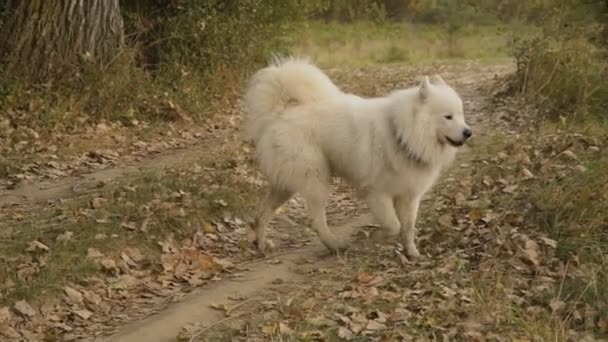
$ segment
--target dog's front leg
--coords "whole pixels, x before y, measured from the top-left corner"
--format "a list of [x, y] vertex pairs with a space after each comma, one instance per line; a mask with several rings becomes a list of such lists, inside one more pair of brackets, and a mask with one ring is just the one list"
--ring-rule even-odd
[[401, 233], [402, 241], [404, 242], [407, 253], [410, 257], [421, 257], [415, 243], [416, 229], [415, 225], [416, 221], [419, 204], [419, 199], [404, 195], [396, 197], [395, 201], [395, 205], [401, 226]]
[[401, 226], [393, 204], [393, 199], [389, 195], [381, 193], [370, 193], [366, 198], [371, 212], [375, 219], [377, 220], [381, 227], [373, 236], [374, 240], [386, 239], [388, 237], [393, 237], [399, 234]]

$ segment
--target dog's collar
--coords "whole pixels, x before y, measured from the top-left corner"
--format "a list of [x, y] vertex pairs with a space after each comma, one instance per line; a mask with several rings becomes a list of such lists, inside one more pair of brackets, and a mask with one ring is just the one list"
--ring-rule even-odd
[[395, 124], [394, 119], [389, 119], [389, 125], [398, 150], [403, 153], [406, 158], [414, 163], [419, 166], [424, 167], [428, 166], [428, 162], [424, 160], [421, 156], [414, 152], [408, 143], [404, 138], [403, 135], [399, 134], [396, 123]]

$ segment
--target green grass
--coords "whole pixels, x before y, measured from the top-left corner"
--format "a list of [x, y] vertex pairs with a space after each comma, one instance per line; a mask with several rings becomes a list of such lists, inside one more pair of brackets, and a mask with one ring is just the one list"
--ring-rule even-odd
[[599, 316], [608, 319], [608, 254], [608, 175], [608, 159], [605, 155], [601, 157], [587, 157], [584, 164], [588, 171], [569, 176], [559, 181], [537, 188], [533, 193], [533, 199], [541, 209], [538, 218], [542, 227], [548, 232], [550, 237], [558, 241], [558, 256], [567, 261], [573, 256], [577, 257], [584, 270], [564, 280], [561, 296], [580, 303], [589, 305], [599, 312]]
[[510, 25], [500, 24], [484, 26], [465, 26], [450, 34], [446, 26], [419, 24], [414, 24], [406, 22], [377, 24], [372, 22], [358, 22], [346, 24], [333, 22], [329, 23], [309, 22], [303, 30], [299, 30], [289, 38], [293, 46], [292, 52], [298, 55], [310, 56], [323, 67], [356, 66], [381, 63], [395, 63], [426, 64], [449, 60], [450, 61], [477, 60], [483, 62], [492, 62], [509, 57], [508, 44], [512, 36], [520, 36], [528, 34], [531, 29], [525, 25], [515, 24]]

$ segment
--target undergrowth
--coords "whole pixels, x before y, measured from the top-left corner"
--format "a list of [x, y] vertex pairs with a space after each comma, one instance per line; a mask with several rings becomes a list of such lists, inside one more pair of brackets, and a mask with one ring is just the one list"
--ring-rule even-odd
[[604, 107], [608, 99], [608, 87], [604, 81], [608, 75], [608, 46], [606, 36], [608, 19], [608, 4], [600, 1], [581, 2], [577, 1], [553, 1], [555, 6], [546, 12], [546, 19], [538, 24], [541, 31], [532, 37], [514, 40], [511, 52], [517, 62], [516, 88], [542, 109], [548, 119], [577, 123], [591, 121], [605, 122], [608, 118]]

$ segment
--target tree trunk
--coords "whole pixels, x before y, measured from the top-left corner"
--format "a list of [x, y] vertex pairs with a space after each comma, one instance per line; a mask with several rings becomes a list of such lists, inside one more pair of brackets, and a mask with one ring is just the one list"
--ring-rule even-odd
[[96, 66], [103, 66], [110, 62], [120, 50], [124, 42], [123, 20], [120, 13], [119, 0], [7, 0], [8, 16], [0, 34], [0, 55], [8, 73], [38, 81], [48, 80], [56, 76], [78, 72], [83, 64], [92, 64]]

